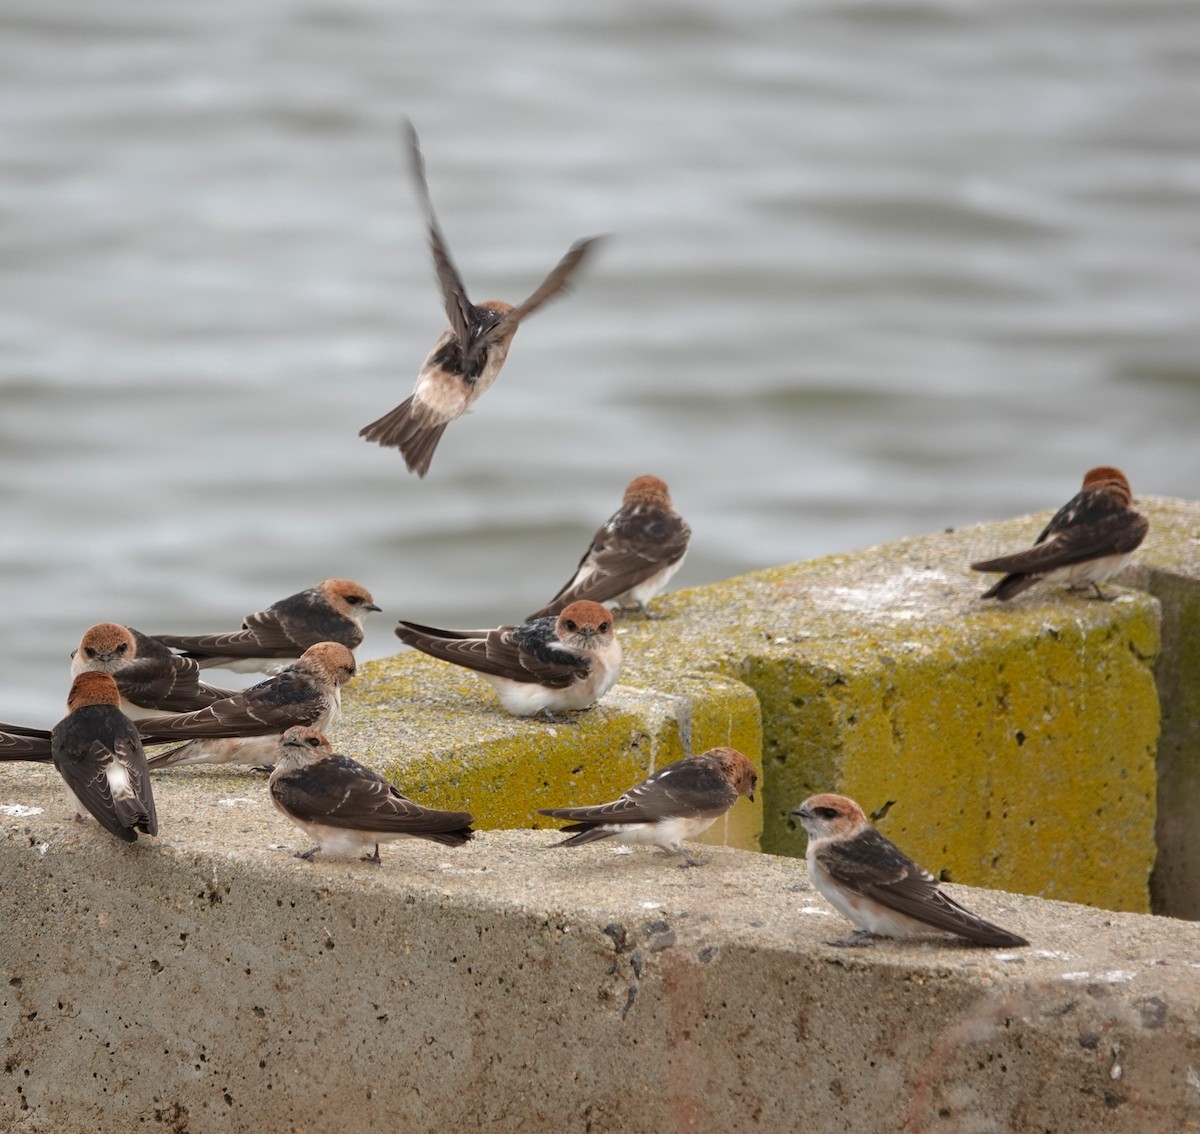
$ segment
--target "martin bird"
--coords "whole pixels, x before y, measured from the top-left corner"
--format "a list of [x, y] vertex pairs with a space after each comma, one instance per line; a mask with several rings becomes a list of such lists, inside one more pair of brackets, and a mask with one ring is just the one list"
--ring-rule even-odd
[[841, 946], [869, 945], [875, 937], [927, 936], [930, 929], [946, 931], [979, 945], [994, 947], [1018, 947], [1030, 944], [1026, 939], [982, 919], [945, 894], [932, 874], [918, 865], [869, 824], [860, 806], [848, 797], [832, 794], [818, 794], [807, 799], [792, 811], [809, 835], [806, 856], [810, 878], [820, 893], [859, 929], [849, 938], [830, 943]]
[[31, 761], [40, 761], [45, 762], [51, 760], [51, 731], [43, 729], [31, 728], [0, 722], [0, 762]]
[[274, 603], [264, 611], [247, 615], [239, 631], [201, 636], [154, 635], [158, 641], [195, 659], [201, 669], [220, 667], [240, 672], [264, 672], [301, 656], [306, 649], [320, 642], [337, 642], [353, 651], [363, 640], [362, 623], [366, 613], [380, 611], [369, 591], [351, 580], [334, 578]]
[[1098, 585], [1124, 568], [1148, 532], [1149, 520], [1132, 508], [1130, 484], [1120, 469], [1099, 466], [1086, 472], [1081, 491], [1057, 512], [1029, 550], [971, 564], [973, 571], [1004, 572], [1004, 577], [983, 594], [983, 598], [1011, 599], [1039, 581], [1065, 583], [1071, 590], [1093, 586], [1096, 598], [1107, 599]]
[[156, 836], [159, 827], [145, 757], [136, 727], [119, 709], [121, 697], [115, 681], [108, 673], [89, 671], [75, 677], [67, 700], [68, 714], [51, 730], [52, 760], [63, 779], [79, 820], [91, 814], [110, 832], [125, 842], [135, 842], [139, 832]]
[[682, 846], [683, 841], [701, 835], [743, 795], [753, 800], [758, 775], [752, 763], [738, 750], [722, 746], [674, 762], [632, 788], [615, 801], [595, 806], [540, 809], [538, 814], [574, 821], [561, 831], [572, 836], [556, 846], [572, 846], [603, 839], [626, 844], [659, 846], [667, 853], [683, 856], [682, 867], [698, 866], [703, 863]]
[[616, 682], [622, 663], [622, 647], [613, 633], [611, 613], [598, 603], [582, 601], [569, 605], [558, 617], [544, 617], [516, 626], [504, 626], [491, 630], [443, 630], [401, 621], [395, 632], [402, 641], [436, 658], [474, 670], [494, 686], [505, 709], [516, 716], [530, 716], [541, 712], [549, 714], [587, 709], [607, 693]]
[[534, 292], [517, 307], [496, 299], [473, 305], [450, 254], [433, 209], [415, 128], [407, 123], [407, 142], [411, 167], [428, 230], [429, 242], [449, 324], [434, 344], [421, 367], [413, 394], [394, 410], [359, 431], [366, 440], [400, 450], [409, 470], [424, 478], [446, 425], [469, 410], [495, 380], [505, 361], [511, 340], [522, 320], [565, 289], [570, 278], [598, 238], [577, 240]]
[[362, 855], [364, 861], [380, 863], [379, 843], [409, 837], [420, 838], [448, 846], [461, 846], [473, 837], [470, 813], [426, 808], [408, 799], [389, 783], [352, 758], [334, 753], [328, 740], [316, 728], [292, 727], [280, 738], [268, 789], [275, 807], [319, 844], [295, 856], [310, 861], [319, 850], [329, 854], [352, 854], [374, 846], [374, 852]]
[[115, 623], [98, 623], [89, 628], [72, 656], [71, 676], [89, 671], [109, 673], [115, 679], [121, 695], [121, 710], [132, 719], [193, 711], [234, 695], [235, 691], [207, 685], [200, 680], [200, 668], [195, 660], [177, 655], [160, 642], [137, 631]]
[[255, 765], [268, 764], [278, 750], [278, 736], [292, 726], [305, 725], [321, 730], [340, 712], [340, 687], [355, 675], [355, 658], [349, 649], [335, 642], [322, 642], [308, 648], [298, 661], [271, 678], [198, 711], [175, 716], [151, 718], [140, 721], [138, 726], [145, 743], [170, 743], [182, 740], [190, 741], [181, 747], [150, 757], [149, 767], [159, 768], [201, 763], [233, 763]]
[[666, 483], [654, 476], [638, 476], [627, 486], [620, 509], [597, 531], [574, 574], [547, 606], [531, 615], [531, 619], [555, 614], [574, 601], [585, 599], [601, 603], [614, 602], [619, 609], [627, 603], [635, 605], [646, 618], [662, 617], [651, 614], [645, 604], [662, 590], [684, 562], [692, 529], [674, 510]]

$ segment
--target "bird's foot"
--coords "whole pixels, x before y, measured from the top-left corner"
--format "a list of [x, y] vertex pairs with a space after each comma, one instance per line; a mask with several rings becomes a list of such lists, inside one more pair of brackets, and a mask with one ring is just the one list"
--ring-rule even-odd
[[303, 852], [296, 852], [294, 857], [307, 861], [313, 861], [315, 855], [320, 849], [319, 845]]
[[262, 765], [252, 765], [249, 770], [254, 773], [260, 773], [269, 775], [274, 772], [274, 764], [266, 764]]
[[361, 861], [381, 865], [382, 860], [381, 859], [378, 842], [377, 844], [376, 842], [374, 851], [372, 854], [368, 854], [361, 856]]
[[1116, 595], [1105, 594], [1096, 582], [1091, 584], [1095, 592], [1090, 597], [1093, 601], [1112, 602], [1116, 600]]

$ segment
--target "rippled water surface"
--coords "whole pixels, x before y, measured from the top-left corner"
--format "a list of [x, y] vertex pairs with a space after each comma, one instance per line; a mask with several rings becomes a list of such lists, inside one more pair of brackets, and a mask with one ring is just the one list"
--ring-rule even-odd
[[[260, 0], [9, 0], [0, 13], [0, 719], [49, 724], [62, 713], [68, 653], [89, 623], [107, 618], [151, 632], [234, 628], [242, 615], [333, 574], [361, 580], [382, 604], [363, 653], [391, 653], [393, 618], [479, 626], [518, 618], [557, 589], [634, 474], [662, 475], [696, 534], [679, 584], [1064, 502], [1091, 464], [1120, 464], [1140, 492], [1196, 497], [1200, 489], [1200, 11], [1193, 2], [889, 3], [409, 3]], [[570, 297], [542, 310], [519, 332], [504, 373], [473, 414], [450, 427], [425, 482], [355, 433], [404, 397], [444, 319], [396, 126], [405, 113], [419, 126], [442, 224], [474, 298], [524, 296], [577, 236], [612, 233]]]

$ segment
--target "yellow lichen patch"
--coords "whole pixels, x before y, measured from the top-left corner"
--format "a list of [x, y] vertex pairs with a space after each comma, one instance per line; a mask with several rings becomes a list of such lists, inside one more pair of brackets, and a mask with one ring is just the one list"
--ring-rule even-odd
[[[619, 685], [594, 708], [552, 723], [536, 718], [516, 718], [505, 712], [488, 685], [466, 671], [414, 653], [362, 665], [359, 676], [344, 692], [344, 720], [335, 731], [340, 749], [374, 767], [412, 797], [429, 806], [471, 810], [480, 829], [536, 826], [555, 830], [560, 824], [536, 814], [538, 808], [610, 801], [663, 765], [720, 744], [738, 747], [757, 765], [761, 755], [758, 704], [752, 693], [738, 683], [712, 675], [675, 675], [664, 690], [638, 690]], [[761, 829], [761, 803], [740, 802], [726, 822], [718, 823], [703, 840], [756, 850]]]
[[[564, 726], [517, 720], [504, 713], [487, 684], [467, 672], [413, 654], [368, 664], [346, 691], [346, 735], [414, 797], [439, 806], [471, 807], [483, 826], [530, 826], [536, 808], [609, 799], [669, 760], [719, 744], [737, 746], [760, 766], [759, 805], [740, 804], [711, 836], [751, 847], [761, 819], [761, 848], [801, 856], [805, 838], [787, 814], [801, 799], [820, 790], [855, 796], [895, 841], [935, 872], [957, 881], [1131, 910], [1147, 909], [1147, 882], [1155, 857], [1155, 748], [1160, 719], [1153, 672], [1159, 648], [1159, 604], [1148, 595], [1106, 583], [1113, 602], [1103, 603], [1042, 583], [1008, 604], [980, 599], [990, 579], [970, 570], [969, 562], [1030, 544], [1047, 521], [1046, 513], [775, 568], [654, 600], [662, 620], [622, 619], [617, 623], [626, 658], [620, 685], [597, 707]], [[1195, 571], [1196, 507], [1143, 499], [1152, 531], [1126, 579], [1140, 581], [1147, 571]]]

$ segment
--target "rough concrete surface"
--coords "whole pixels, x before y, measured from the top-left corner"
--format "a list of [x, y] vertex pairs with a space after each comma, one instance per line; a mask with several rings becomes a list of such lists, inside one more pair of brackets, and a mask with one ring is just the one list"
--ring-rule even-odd
[[602, 846], [550, 851], [548, 832], [487, 832], [459, 851], [416, 842], [384, 847], [384, 864], [293, 859], [305, 838], [269, 807], [261, 777], [200, 771], [154, 778], [164, 835], [125, 847], [91, 824], [74, 824], [53, 769], [26, 765], [0, 768], [0, 803], [41, 811], [0, 816], [2, 983], [0, 987], [0, 1129], [32, 1134], [154, 1129], [182, 1132], [484, 1129], [495, 1131], [784, 1131], [832, 1132], [1171, 1131], [1200, 1130], [1200, 926], [958, 887], [950, 891], [983, 914], [1032, 938], [1033, 948], [995, 952], [931, 940], [844, 951], [824, 943], [850, 929], [808, 885], [802, 862], [714, 847], [704, 868], [687, 870], [645, 848], [624, 855]]
[[[1161, 596], [1169, 584], [1200, 606], [1200, 573], [1196, 569], [1200, 504], [1142, 497], [1153, 526], [1128, 581], [1152, 594], [1111, 586], [1116, 601], [1102, 604], [1045, 584], [1004, 605], [979, 599], [990, 578], [969, 570], [970, 561], [1031, 544], [1051, 513], [928, 535], [756, 573], [654, 600], [665, 620], [625, 619], [618, 625], [627, 660], [617, 692], [570, 726], [553, 726], [507, 717], [482, 679], [412, 652], [366, 665], [345, 691], [346, 717], [336, 732], [340, 744], [434, 804], [473, 807], [485, 827], [529, 825], [534, 807], [607, 798], [669, 760], [717, 744], [732, 743], [761, 765], [762, 839], [756, 844], [757, 822], [728, 836], [735, 845], [801, 855], [787, 816], [792, 806], [814, 791], [837, 790], [858, 798], [870, 813], [889, 807], [880, 827], [944, 878], [1138, 912], [1150, 909], [1150, 877], [1156, 861], [1156, 805], [1164, 810], [1157, 837], [1173, 840], [1159, 871], [1155, 908], [1177, 913], [1169, 894], [1189, 886], [1200, 910], [1200, 841], [1196, 816], [1173, 786], [1188, 787], [1200, 763], [1194, 712], [1183, 695], [1164, 707], [1164, 749], [1159, 752], [1159, 698], [1200, 688], [1200, 666], [1184, 646], [1200, 637], [1167, 627], [1170, 657], [1159, 663]], [[1155, 784], [1164, 753], [1171, 753], [1169, 791]], [[1166, 604], [1171, 617], [1189, 608], [1180, 600]]]

